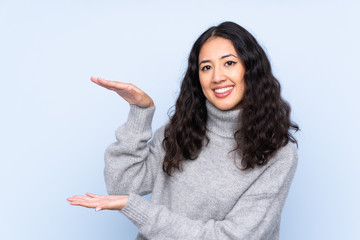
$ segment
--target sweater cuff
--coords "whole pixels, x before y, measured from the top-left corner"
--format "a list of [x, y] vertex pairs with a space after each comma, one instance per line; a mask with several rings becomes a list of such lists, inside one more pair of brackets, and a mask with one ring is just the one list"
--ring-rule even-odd
[[131, 104], [130, 105], [130, 110], [126, 124], [125, 124], [127, 129], [132, 132], [139, 133], [140, 133], [147, 129], [151, 128], [152, 121], [155, 110], [155, 106], [146, 108], [144, 108]]
[[130, 193], [129, 196], [127, 204], [119, 211], [121, 212], [140, 229], [147, 221], [149, 216], [149, 212], [151, 205], [146, 199], [134, 193]]

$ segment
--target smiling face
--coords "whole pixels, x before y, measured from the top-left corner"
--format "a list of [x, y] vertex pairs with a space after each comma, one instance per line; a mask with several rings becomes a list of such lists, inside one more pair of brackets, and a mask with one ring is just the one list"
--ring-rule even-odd
[[245, 69], [231, 41], [221, 37], [210, 37], [203, 45], [200, 50], [199, 57], [199, 77], [202, 90], [208, 101], [209, 101], [220, 110], [231, 110], [240, 108], [240, 102], [243, 97], [245, 89], [245, 81], [244, 79]]

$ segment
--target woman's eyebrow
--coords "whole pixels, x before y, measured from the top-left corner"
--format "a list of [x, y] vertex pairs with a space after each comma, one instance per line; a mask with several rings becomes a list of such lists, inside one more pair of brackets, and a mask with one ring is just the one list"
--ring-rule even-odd
[[[237, 58], [235, 55], [231, 54], [228, 54], [223, 56], [219, 59], [223, 59], [231, 56]], [[212, 62], [210, 60], [204, 60], [200, 62], [199, 65], [203, 64], [201, 63]]]
[[201, 65], [203, 63], [210, 62], [210, 60], [204, 60], [200, 62], [199, 65]]
[[238, 58], [234, 55], [232, 54], [228, 54], [221, 57], [221, 59], [223, 59], [227, 57], [234, 56], [232, 57]]

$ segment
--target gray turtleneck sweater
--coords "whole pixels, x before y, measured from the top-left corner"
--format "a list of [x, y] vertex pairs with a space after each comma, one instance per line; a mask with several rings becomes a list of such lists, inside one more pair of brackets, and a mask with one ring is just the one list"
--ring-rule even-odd
[[[207, 101], [206, 104], [208, 113], [207, 128], [207, 135], [210, 140], [208, 145], [204, 145], [198, 158], [192, 161], [188, 160], [183, 162], [183, 172], [176, 171], [171, 178], [162, 170], [162, 163], [164, 156], [162, 141], [164, 137], [164, 126], [156, 131], [151, 142], [152, 133], [151, 124], [155, 108], [141, 108], [131, 104], [127, 122], [116, 130], [117, 141], [108, 147], [105, 153], [105, 177], [108, 193], [114, 195], [129, 195], [128, 204], [120, 211], [137, 226], [139, 233], [136, 239], [169, 239], [194, 240], [201, 239], [210, 240], [217, 239], [274, 240], [279, 238], [279, 232], [281, 212], [297, 165], [297, 153], [295, 145], [290, 143], [278, 150], [267, 165], [247, 170], [240, 170], [235, 165], [240, 166], [240, 156], [236, 155], [231, 151], [235, 146], [234, 135], [237, 120], [242, 110], [221, 111]], [[152, 192], [150, 202], [141, 196]]]

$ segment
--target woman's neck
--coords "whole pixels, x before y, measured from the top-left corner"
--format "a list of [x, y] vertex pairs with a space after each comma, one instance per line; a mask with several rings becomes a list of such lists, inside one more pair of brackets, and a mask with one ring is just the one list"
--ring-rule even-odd
[[214, 132], [214, 133], [223, 137], [231, 138], [235, 137], [234, 136], [235, 131], [239, 129], [241, 127], [240, 125], [239, 118], [241, 113], [241, 109], [239, 109], [224, 111], [217, 108], [211, 103], [207, 100], [206, 99], [207, 117], [207, 127], [208, 131]]

